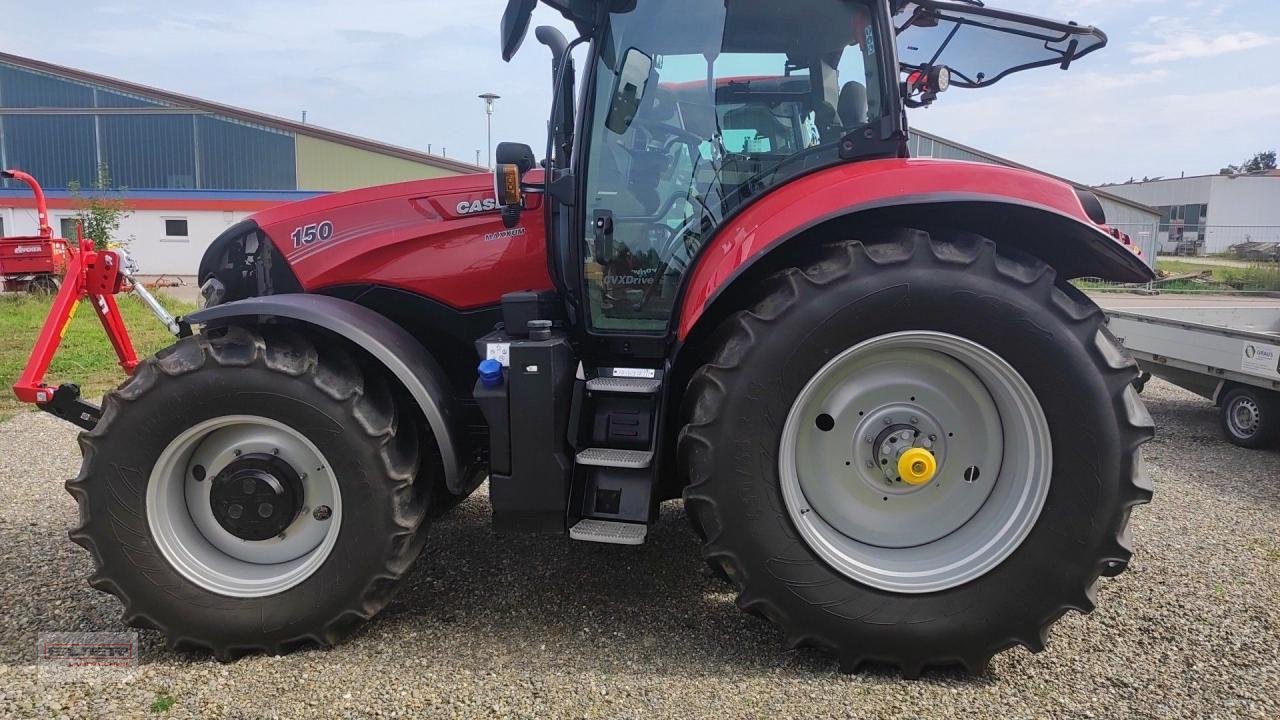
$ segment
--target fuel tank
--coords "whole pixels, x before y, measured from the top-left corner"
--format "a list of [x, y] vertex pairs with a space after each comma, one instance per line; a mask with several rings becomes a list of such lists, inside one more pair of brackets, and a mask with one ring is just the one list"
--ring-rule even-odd
[[[507, 291], [551, 289], [547, 266], [545, 228], [540, 195], [529, 195], [527, 208], [516, 227], [505, 228], [496, 205], [492, 174], [481, 174], [405, 182], [335, 193], [256, 212], [239, 232], [263, 232], [305, 292], [346, 285], [377, 285], [407, 290], [459, 309], [496, 305]], [[201, 282], [212, 264], [224, 267], [230, 243], [219, 237], [201, 265]]]

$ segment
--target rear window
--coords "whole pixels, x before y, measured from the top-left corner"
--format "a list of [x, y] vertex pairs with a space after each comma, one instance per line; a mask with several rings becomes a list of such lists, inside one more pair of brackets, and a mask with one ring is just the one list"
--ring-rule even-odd
[[917, 0], [907, 4], [897, 19], [899, 59], [906, 70], [916, 70], [931, 66], [943, 65], [951, 69], [953, 85], [970, 88], [986, 87], [1015, 72], [1045, 66], [1066, 66], [1075, 60], [1107, 45], [1106, 35], [1095, 28], [1060, 22], [1023, 14], [939, 0]]

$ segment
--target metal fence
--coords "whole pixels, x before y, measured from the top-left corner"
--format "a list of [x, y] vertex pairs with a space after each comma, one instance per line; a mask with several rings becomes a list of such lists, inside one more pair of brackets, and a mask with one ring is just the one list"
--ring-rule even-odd
[[1220, 257], [1196, 258], [1162, 255], [1156, 258], [1155, 268], [1159, 277], [1147, 283], [1119, 283], [1092, 278], [1082, 278], [1072, 282], [1085, 291], [1125, 292], [1144, 294], [1179, 293], [1267, 295], [1280, 298], [1280, 263], [1272, 262], [1251, 263]]
[[1193, 257], [1224, 254], [1234, 254], [1235, 249], [1243, 245], [1254, 243], [1280, 243], [1280, 225], [1259, 226], [1189, 225], [1161, 223], [1156, 232], [1158, 253]]
[[1280, 226], [1173, 226], [1163, 223], [1154, 222], [1138, 224], [1116, 224], [1112, 226], [1129, 235], [1135, 245], [1142, 249], [1142, 257], [1160, 276], [1151, 282], [1138, 284], [1118, 283], [1085, 277], [1074, 281], [1077, 286], [1090, 291], [1128, 292], [1145, 293], [1271, 294], [1280, 297]]
[[1159, 252], [1159, 221], [1154, 221], [1149, 223], [1114, 223], [1109, 226], [1128, 235], [1136, 246], [1142, 250], [1142, 258], [1152, 267]]

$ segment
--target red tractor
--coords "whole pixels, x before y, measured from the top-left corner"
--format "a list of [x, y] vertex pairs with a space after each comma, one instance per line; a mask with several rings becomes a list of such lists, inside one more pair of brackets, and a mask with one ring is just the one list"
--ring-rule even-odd
[[[431, 518], [460, 503], [486, 479], [497, 533], [558, 533], [580, 541], [641, 544], [662, 500], [682, 498], [707, 562], [737, 588], [739, 606], [781, 627], [788, 644], [829, 650], [847, 672], [868, 661], [892, 663], [913, 677], [929, 666], [957, 664], [979, 672], [993, 655], [1016, 644], [1040, 651], [1051, 625], [1069, 609], [1090, 612], [1098, 577], [1119, 574], [1131, 559], [1127, 528], [1131, 508], [1151, 498], [1139, 451], [1154, 429], [1132, 383], [1138, 371], [1072, 277], [1145, 282], [1152, 272], [1110, 232], [1097, 197], [1053, 179], [1006, 167], [908, 158], [905, 108], [933, 103], [947, 87], [983, 88], [1020, 69], [1069, 65], [1106, 44], [1101, 31], [951, 0], [543, 0], [574, 23], [578, 40], [542, 26], [536, 38], [551, 49], [554, 102], [542, 167], [528, 146], [501, 144], [495, 174], [405, 183], [331, 195], [261, 212], [217, 237], [199, 266], [205, 308], [182, 319], [178, 343], [146, 360], [97, 408], [65, 391], [44, 406], [83, 423], [83, 469], [68, 485], [82, 516], [70, 537], [94, 556], [93, 586], [120, 598], [128, 624], [164, 631], [173, 647], [210, 649], [218, 658], [337, 643], [382, 609], [421, 551]], [[512, 0], [501, 22], [504, 58], [520, 47], [537, 0]], [[587, 58], [580, 94], [573, 50]]]

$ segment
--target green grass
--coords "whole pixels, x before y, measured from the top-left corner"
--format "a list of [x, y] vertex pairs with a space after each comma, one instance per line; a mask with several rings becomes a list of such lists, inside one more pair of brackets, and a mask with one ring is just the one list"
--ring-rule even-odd
[[153, 713], [164, 713], [171, 709], [176, 704], [177, 699], [167, 693], [158, 693], [153, 701], [150, 705], [150, 711]]
[[[1280, 291], [1280, 265], [1272, 264], [1257, 264], [1244, 267], [1215, 266], [1160, 259], [1156, 267], [1161, 271], [1172, 274], [1197, 273], [1207, 272], [1211, 274], [1211, 285], [1221, 286], [1222, 290], [1251, 291]], [[1204, 283], [1193, 283], [1180, 281], [1170, 285], [1177, 287], [1186, 284], [1190, 288], [1207, 289]], [[1166, 285], [1162, 289], [1170, 287]]]
[[[1233, 267], [1191, 263], [1163, 258], [1157, 260], [1157, 269], [1166, 276], [1188, 274], [1207, 275], [1207, 279], [1194, 280], [1189, 279], [1160, 283], [1155, 287], [1161, 292], [1188, 292], [1217, 293], [1252, 292], [1280, 292], [1280, 264], [1268, 263], [1256, 264], [1245, 267]], [[1113, 283], [1099, 282], [1094, 279], [1080, 279], [1072, 282], [1084, 290], [1123, 289]]]
[[[118, 385], [125, 377], [109, 341], [95, 313], [86, 303], [81, 302], [45, 379], [52, 386], [64, 381], [79, 383], [86, 397], [94, 397]], [[52, 302], [52, 297], [22, 294], [0, 294], [0, 419], [5, 419], [30, 406], [18, 402], [12, 393], [11, 387], [23, 370]], [[174, 338], [134, 296], [118, 296], [117, 301], [139, 357], [145, 357], [174, 342]], [[172, 314], [190, 313], [195, 306], [158, 296]]]

